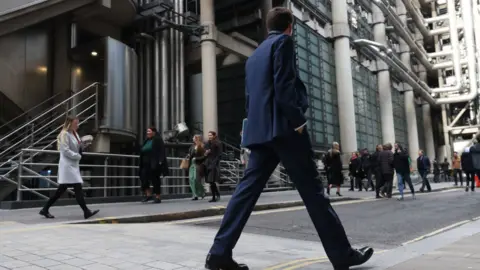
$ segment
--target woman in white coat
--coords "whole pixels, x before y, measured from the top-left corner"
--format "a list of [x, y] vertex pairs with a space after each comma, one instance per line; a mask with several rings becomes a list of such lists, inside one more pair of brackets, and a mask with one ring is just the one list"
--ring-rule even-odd
[[68, 187], [73, 187], [73, 188], [77, 202], [84, 212], [84, 218], [87, 219], [98, 213], [99, 210], [92, 211], [87, 208], [82, 187], [83, 181], [80, 172], [79, 163], [82, 157], [82, 151], [83, 145], [77, 133], [79, 122], [77, 117], [68, 117], [67, 118], [61, 131], [57, 138], [57, 146], [60, 152], [60, 157], [58, 171], [58, 188], [56, 192], [48, 201], [39, 214], [47, 218], [54, 218], [54, 216], [49, 213], [49, 209], [62, 195], [66, 191]]

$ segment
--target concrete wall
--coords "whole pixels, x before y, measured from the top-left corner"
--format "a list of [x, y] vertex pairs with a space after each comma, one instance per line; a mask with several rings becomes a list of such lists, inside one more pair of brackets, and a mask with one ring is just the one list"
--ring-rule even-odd
[[49, 1], [47, 0], [1, 0], [0, 3], [0, 15], [14, 11], [34, 4]]
[[51, 72], [52, 68], [51, 59], [51, 29], [50, 24], [46, 23], [32, 27], [0, 37], [0, 90], [9, 98], [21, 108], [25, 110], [34, 106], [40, 102], [48, 98], [51, 94]]

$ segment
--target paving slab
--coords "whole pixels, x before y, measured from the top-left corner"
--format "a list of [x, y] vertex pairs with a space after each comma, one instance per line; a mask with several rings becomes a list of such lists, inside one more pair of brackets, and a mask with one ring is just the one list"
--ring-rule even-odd
[[[86, 222], [91, 223], [146, 222], [155, 222], [194, 218], [215, 215], [222, 215], [227, 204], [231, 196], [222, 196], [221, 202], [209, 203], [207, 199], [196, 201], [191, 201], [191, 199], [181, 199], [165, 200], [160, 204], [143, 204], [139, 202], [119, 203], [88, 205], [92, 209], [100, 209], [100, 212], [96, 219], [86, 221], [82, 219], [82, 213], [79, 207], [76, 205], [52, 207], [50, 211], [57, 218], [53, 219], [47, 219], [43, 218], [38, 215], [39, 208], [22, 209], [14, 210], [0, 210], [0, 227], [2, 223], [31, 224], [42, 224], [63, 222], [78, 223]], [[257, 210], [261, 210], [297, 206], [304, 205], [297, 191], [292, 190], [290, 191], [270, 192], [262, 194], [257, 204]], [[345, 188], [342, 188], [343, 197], [332, 196], [330, 200], [335, 201], [359, 199], [370, 199], [374, 198], [374, 192], [367, 192], [349, 191]], [[450, 183], [440, 183], [436, 184], [432, 184], [433, 191], [441, 191], [456, 188]]]

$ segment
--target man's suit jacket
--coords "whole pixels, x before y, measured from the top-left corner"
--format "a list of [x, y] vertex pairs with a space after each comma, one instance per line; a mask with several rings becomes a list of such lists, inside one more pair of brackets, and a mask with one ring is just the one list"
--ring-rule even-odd
[[306, 123], [305, 112], [308, 108], [308, 104], [306, 88], [302, 81], [299, 79], [297, 70], [293, 39], [289, 36], [279, 32], [270, 32], [268, 37], [253, 53], [246, 62], [246, 106], [248, 123], [243, 135], [243, 146], [246, 147], [267, 143], [278, 137], [285, 137], [293, 134], [295, 130]]

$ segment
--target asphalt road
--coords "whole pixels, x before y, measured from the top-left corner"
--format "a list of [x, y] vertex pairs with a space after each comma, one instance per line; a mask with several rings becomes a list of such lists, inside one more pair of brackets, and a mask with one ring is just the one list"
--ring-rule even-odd
[[[386, 200], [385, 199], [365, 202], [339, 205], [334, 206], [343, 223], [353, 246], [370, 245], [378, 249], [392, 249], [406, 242], [461, 221], [472, 219], [480, 216], [480, 192], [472, 193], [466, 193], [462, 190], [435, 193], [417, 196], [417, 200], [406, 199], [403, 203], [394, 199]], [[305, 209], [251, 216], [244, 232], [286, 238], [313, 241], [320, 241]], [[218, 227], [220, 223], [219, 219], [214, 221], [203, 221], [193, 224], [199, 226]]]

